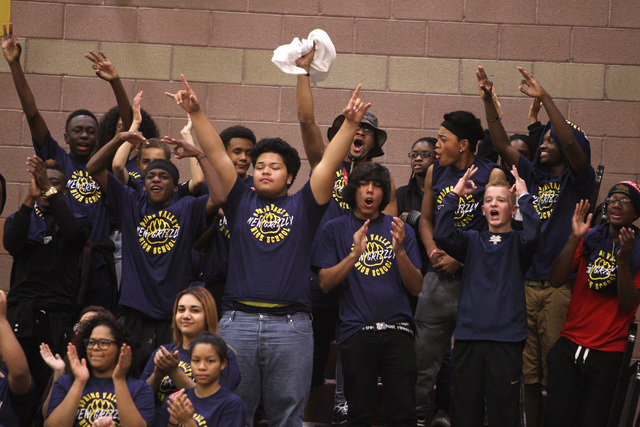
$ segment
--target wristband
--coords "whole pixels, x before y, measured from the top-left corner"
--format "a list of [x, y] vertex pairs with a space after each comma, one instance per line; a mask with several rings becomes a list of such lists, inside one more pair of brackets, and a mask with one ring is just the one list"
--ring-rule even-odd
[[168, 423], [173, 426], [178, 426], [181, 424], [179, 423], [172, 423], [169, 419]]
[[310, 73], [307, 73], [304, 75], [309, 77], [310, 75]]
[[493, 119], [488, 119], [488, 118], [485, 120], [489, 123], [491, 123], [495, 122], [500, 119], [500, 116], [498, 116]]
[[431, 261], [431, 260], [434, 255], [439, 249], [437, 248], [435, 249], [431, 252], [429, 256], [429, 260]]
[[206, 155], [202, 155], [202, 156], [198, 158], [197, 156], [196, 159], [199, 163], [203, 158], [206, 158]]

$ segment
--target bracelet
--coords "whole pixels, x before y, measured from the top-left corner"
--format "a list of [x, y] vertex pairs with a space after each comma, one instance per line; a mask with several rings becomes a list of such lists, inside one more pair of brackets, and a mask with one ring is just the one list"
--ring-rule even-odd
[[206, 155], [202, 155], [202, 156], [198, 158], [197, 156], [196, 159], [199, 163], [203, 158], [206, 158]]
[[437, 248], [435, 249], [431, 252], [429, 256], [429, 257], [430, 262], [432, 258], [439, 249]]
[[310, 76], [310, 73], [306, 73], [305, 76]]
[[488, 123], [490, 123], [495, 122], [500, 119], [500, 116], [495, 117], [497, 118], [491, 119], [486, 119]]
[[181, 424], [179, 423], [172, 423], [169, 419], [168, 423], [173, 426], [178, 426]]

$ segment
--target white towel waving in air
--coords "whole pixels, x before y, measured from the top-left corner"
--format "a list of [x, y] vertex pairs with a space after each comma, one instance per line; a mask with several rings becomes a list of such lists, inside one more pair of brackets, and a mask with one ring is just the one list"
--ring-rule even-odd
[[299, 40], [296, 36], [290, 44], [280, 46], [275, 50], [272, 58], [272, 62], [287, 74], [296, 74], [294, 75], [306, 74], [305, 70], [297, 66], [295, 62], [300, 57], [305, 55], [311, 51], [315, 42], [316, 49], [313, 60], [310, 65], [309, 73], [311, 82], [317, 82], [325, 80], [328, 76], [329, 71], [336, 57], [336, 53], [335, 48], [329, 36], [324, 30], [316, 29], [309, 34], [307, 39]]

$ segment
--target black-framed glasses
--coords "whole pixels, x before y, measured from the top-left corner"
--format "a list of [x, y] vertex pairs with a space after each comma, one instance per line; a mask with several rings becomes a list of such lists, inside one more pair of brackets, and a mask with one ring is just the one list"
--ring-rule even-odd
[[624, 197], [622, 198], [617, 198], [609, 197], [605, 199], [605, 202], [609, 205], [613, 206], [617, 203], [618, 203], [622, 206], [626, 207], [632, 204], [632, 200], [629, 198]]
[[414, 159], [418, 157], [419, 156], [423, 159], [428, 159], [435, 155], [431, 152], [427, 151], [418, 152], [412, 151], [413, 152], [408, 153], [408, 157], [412, 159]]
[[107, 339], [101, 339], [97, 340], [89, 338], [90, 339], [84, 339], [84, 342], [86, 349], [90, 350], [94, 348], [97, 344], [99, 350], [107, 350], [109, 349], [111, 344], [118, 344], [116, 343], [118, 342]]

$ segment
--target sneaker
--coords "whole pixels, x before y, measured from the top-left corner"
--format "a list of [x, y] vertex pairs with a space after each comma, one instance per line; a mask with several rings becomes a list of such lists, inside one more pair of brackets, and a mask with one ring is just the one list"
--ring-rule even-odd
[[449, 415], [444, 412], [445, 411], [439, 410], [434, 417], [432, 423], [431, 422], [431, 427], [451, 427], [451, 424]]
[[347, 401], [336, 405], [333, 410], [333, 417], [332, 424], [336, 425], [347, 424], [348, 406]]

